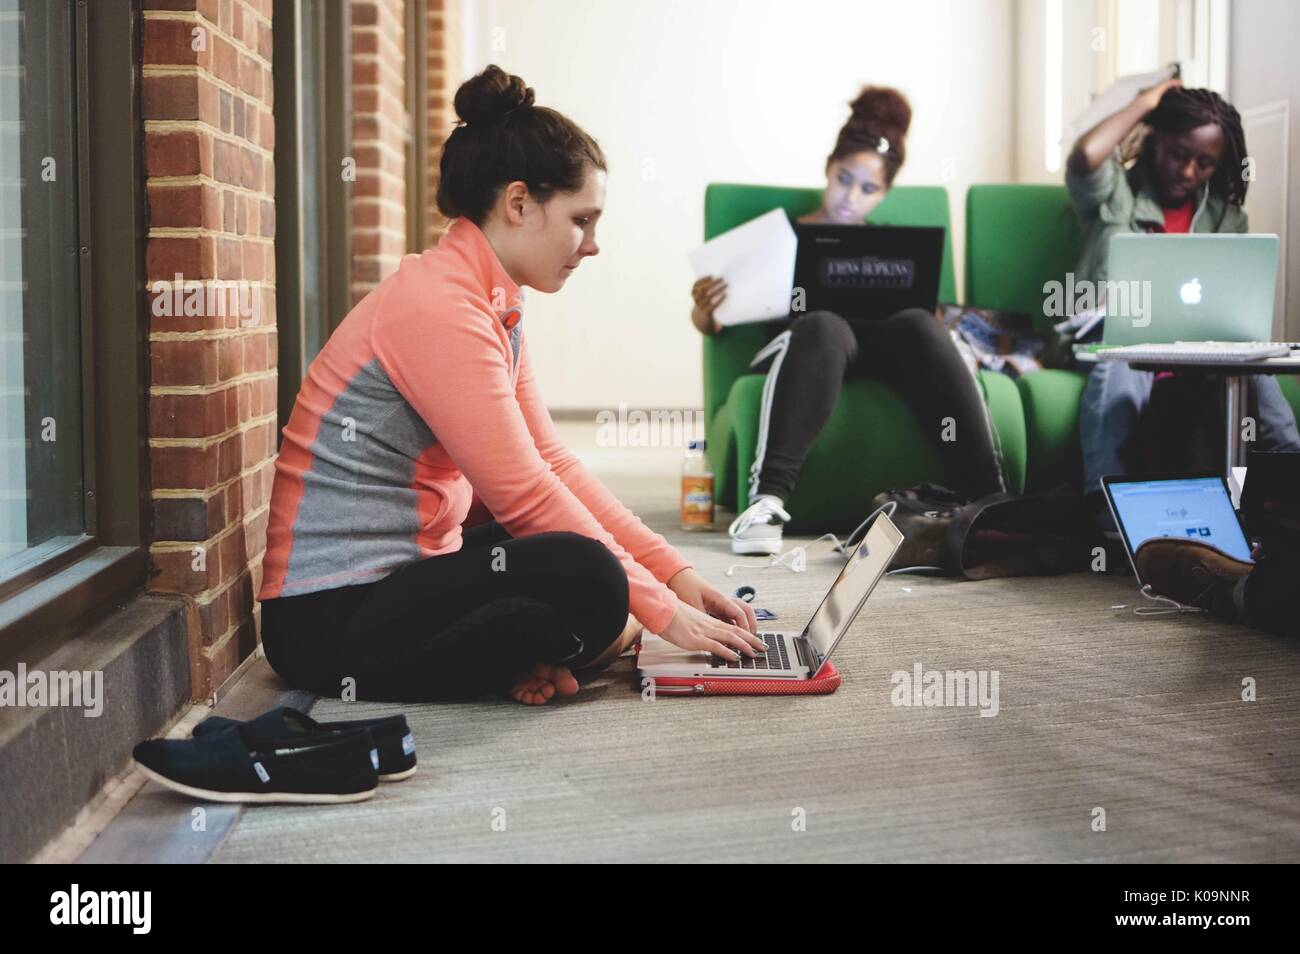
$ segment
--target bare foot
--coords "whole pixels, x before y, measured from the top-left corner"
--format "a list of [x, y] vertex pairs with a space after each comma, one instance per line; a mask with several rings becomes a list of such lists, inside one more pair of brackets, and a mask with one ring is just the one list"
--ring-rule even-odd
[[567, 668], [539, 661], [530, 673], [519, 678], [509, 691], [510, 697], [523, 704], [530, 705], [543, 705], [557, 694], [564, 695], [575, 695], [579, 689], [577, 681]]

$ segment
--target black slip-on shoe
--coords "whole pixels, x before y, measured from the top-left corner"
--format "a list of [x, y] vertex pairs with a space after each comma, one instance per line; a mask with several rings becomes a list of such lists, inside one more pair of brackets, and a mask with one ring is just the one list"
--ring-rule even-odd
[[255, 740], [264, 741], [293, 737], [302, 733], [314, 734], [362, 729], [369, 729], [374, 739], [379, 753], [378, 780], [385, 782], [401, 781], [415, 774], [417, 763], [414, 740], [404, 715], [400, 714], [382, 718], [331, 722], [318, 722], [299, 710], [281, 706], [245, 722], [217, 716], [207, 718], [193, 729], [193, 736], [197, 737], [243, 725]]
[[239, 724], [226, 731], [213, 732], [187, 740], [154, 739], [137, 744], [132, 755], [144, 775], [175, 791], [200, 799], [224, 802], [275, 803], [339, 803], [361, 801], [373, 796], [378, 787], [378, 755], [372, 735], [365, 729], [309, 735], [301, 734], [268, 742], [256, 739]]

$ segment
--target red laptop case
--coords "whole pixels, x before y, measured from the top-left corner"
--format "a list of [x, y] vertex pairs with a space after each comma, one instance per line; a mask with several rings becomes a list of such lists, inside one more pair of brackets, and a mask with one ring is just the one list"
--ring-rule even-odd
[[[819, 676], [814, 679], [764, 679], [760, 677], [750, 677], [713, 679], [705, 677], [653, 677], [655, 695], [783, 695], [826, 694], [836, 691], [841, 684], [841, 676], [832, 663], [828, 661]], [[638, 642], [636, 649], [639, 656], [640, 646]]]

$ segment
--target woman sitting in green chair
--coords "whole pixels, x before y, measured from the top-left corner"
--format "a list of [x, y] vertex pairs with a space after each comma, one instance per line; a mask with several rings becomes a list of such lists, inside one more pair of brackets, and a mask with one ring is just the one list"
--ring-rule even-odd
[[[751, 361], [751, 370], [768, 370], [763, 390], [756, 455], [750, 470], [750, 504], [729, 527], [733, 552], [741, 554], [779, 554], [783, 525], [792, 518], [785, 507], [810, 448], [832, 414], [847, 375], [881, 380], [896, 387], [935, 435], [958, 493], [971, 499], [1006, 489], [988, 413], [976, 378], [956, 348], [946, 327], [925, 309], [910, 308], [889, 316], [868, 314], [841, 315], [826, 311], [792, 314], [769, 324], [770, 340]], [[893, 88], [866, 87], [852, 104], [852, 114], [841, 130], [825, 166], [826, 184], [819, 209], [793, 220], [798, 223], [861, 224], [887, 193], [905, 159], [905, 137], [911, 121], [911, 107], [903, 95]], [[723, 279], [707, 276], [694, 283], [692, 322], [703, 335], [721, 330], [713, 315], [728, 293]], [[940, 441], [944, 418], [953, 418], [959, 440]]]

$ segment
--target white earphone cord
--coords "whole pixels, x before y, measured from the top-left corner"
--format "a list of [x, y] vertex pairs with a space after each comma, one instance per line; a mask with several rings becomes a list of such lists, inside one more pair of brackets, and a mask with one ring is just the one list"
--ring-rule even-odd
[[1176, 613], [1205, 613], [1206, 611], [1200, 607], [1188, 606], [1170, 598], [1152, 593], [1150, 584], [1145, 584], [1140, 588], [1139, 592], [1150, 601], [1166, 605], [1159, 608], [1138, 606], [1133, 609], [1134, 614], [1144, 616], [1151, 616], [1166, 615]]
[[[806, 568], [806, 549], [826, 539], [834, 540], [836, 552], [844, 552], [856, 542], [858, 535], [868, 527], [878, 514], [885, 511], [891, 518], [897, 508], [897, 501], [891, 500], [871, 512], [849, 535], [844, 543], [833, 533], [825, 533], [806, 546], [797, 546], [788, 551], [771, 557], [768, 564], [755, 567], [747, 564], [731, 564], [724, 575], [731, 577], [736, 569], [747, 567], [754, 570], [766, 569], [787, 565], [787, 558], [792, 572], [803, 572]], [[1170, 598], [1153, 593], [1148, 583], [1138, 590], [1146, 599], [1162, 605], [1158, 607], [1135, 607], [1133, 611], [1136, 615], [1153, 616], [1181, 613], [1206, 613], [1201, 607], [1188, 606]], [[904, 570], [918, 568], [900, 568]], [[891, 569], [890, 573], [899, 572]]]
[[801, 545], [777, 555], [773, 555], [767, 564], [758, 566], [743, 564], [731, 564], [724, 574], [730, 578], [737, 568], [748, 568], [752, 570], [762, 570], [786, 565], [789, 559], [789, 568], [794, 572], [803, 572], [806, 568], [807, 549], [826, 539], [834, 540], [836, 552], [846, 552], [850, 546], [855, 545], [858, 534], [864, 531], [882, 510], [892, 517], [897, 507], [897, 502], [891, 500], [874, 510], [854, 529], [845, 542], [841, 542], [835, 534], [829, 532], [822, 535], [806, 546]]

